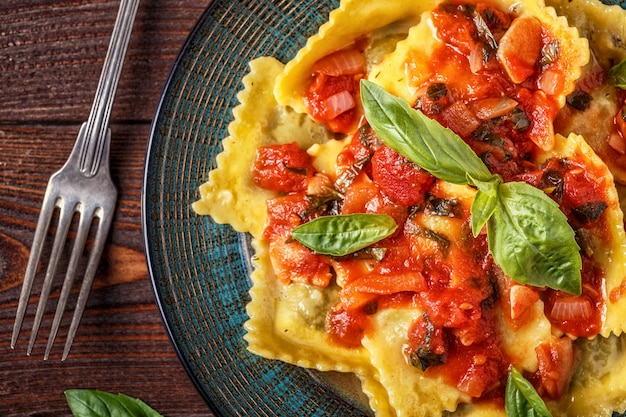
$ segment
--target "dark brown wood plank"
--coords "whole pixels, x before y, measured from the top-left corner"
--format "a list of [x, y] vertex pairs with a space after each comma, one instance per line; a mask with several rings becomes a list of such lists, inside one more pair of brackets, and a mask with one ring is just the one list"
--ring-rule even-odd
[[[146, 147], [152, 118], [171, 67], [189, 32], [208, 4], [207, 0], [153, 0], [141, 2], [112, 115], [111, 169], [119, 194], [113, 228], [70, 357], [64, 362], [60, 361], [63, 340], [70, 318], [64, 317], [59, 339], [48, 362], [41, 360], [54, 304], [46, 310], [43, 326], [31, 357], [25, 355], [34, 308], [31, 302], [22, 334], [14, 351], [9, 346], [17, 301], [41, 204], [49, 176], [61, 167], [70, 153], [80, 125], [88, 117], [119, 1], [107, 0], [14, 0], [0, 2], [0, 416], [70, 416], [63, 391], [74, 388], [89, 388], [123, 393], [140, 398], [166, 416], [210, 416], [210, 411], [185, 372], [168, 337], [159, 313], [148, 276], [141, 227], [141, 189]], [[58, 298], [61, 283], [54, 283], [51, 298]]]
[[[10, 335], [21, 284], [39, 210], [48, 176], [62, 165], [71, 149], [78, 125], [47, 126], [30, 124], [27, 128], [13, 125], [0, 125], [0, 166], [5, 167], [0, 172], [0, 350], [0, 415], [65, 415], [69, 412], [62, 391], [72, 388], [92, 388], [125, 393], [141, 398], [166, 415], [208, 415], [209, 411], [185, 373], [165, 332], [148, 277], [140, 223], [140, 198], [146, 140], [150, 130], [147, 124], [112, 125], [113, 136], [111, 166], [112, 174], [119, 189], [119, 200], [113, 229], [69, 359], [63, 363], [59, 361], [64, 329], [68, 327], [70, 317], [64, 318], [60, 339], [48, 361], [42, 360], [45, 341], [53, 312], [48, 308], [39, 338], [32, 356], [25, 355], [35, 305], [30, 306], [22, 335], [15, 350], [9, 349]], [[52, 300], [57, 298], [61, 288], [59, 283], [53, 287]]]
[[[0, 3], [0, 120], [25, 122], [36, 121], [58, 122], [63, 121], [76, 122], [86, 120], [91, 106], [117, 11], [118, 2], [109, 0], [68, 0], [62, 1], [40, 0], [18, 0]], [[192, 26], [207, 5], [207, 1], [152, 0], [140, 3], [111, 119], [119, 121], [148, 121], [152, 118], [159, 96], [172, 64]]]

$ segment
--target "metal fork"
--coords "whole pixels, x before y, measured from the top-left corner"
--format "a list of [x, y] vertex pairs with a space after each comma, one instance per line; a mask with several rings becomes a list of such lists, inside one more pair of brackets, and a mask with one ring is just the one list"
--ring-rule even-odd
[[44, 355], [44, 360], [49, 357], [77, 272], [79, 261], [85, 250], [91, 230], [95, 230], [95, 236], [85, 269], [83, 279], [65, 344], [62, 360], [67, 358], [88, 298], [89, 294], [113, 218], [117, 197], [117, 190], [111, 179], [109, 168], [110, 131], [108, 123], [139, 0], [121, 0], [118, 13], [89, 118], [81, 127], [76, 142], [69, 158], [63, 167], [51, 176], [46, 191], [36, 229], [18, 305], [10, 347], [15, 347], [26, 311], [43, 247], [55, 213], [58, 211], [58, 222], [47, 268], [32, 328], [27, 354], [32, 352], [60, 259], [65, 247], [71, 225], [76, 217], [78, 222], [71, 253]]

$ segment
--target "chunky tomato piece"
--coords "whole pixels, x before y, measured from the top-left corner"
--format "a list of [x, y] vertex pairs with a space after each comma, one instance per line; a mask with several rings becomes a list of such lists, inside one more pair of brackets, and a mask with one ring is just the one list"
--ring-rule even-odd
[[357, 279], [349, 283], [341, 291], [340, 296], [343, 304], [351, 309], [363, 307], [377, 300], [382, 296], [390, 296], [402, 293], [414, 293], [425, 289], [426, 285], [423, 276], [418, 272], [407, 272], [392, 274], [383, 274], [376, 272], [372, 272]]
[[482, 344], [494, 337], [496, 333], [495, 324], [495, 316], [492, 310], [482, 307], [482, 313], [479, 318], [468, 323], [465, 327], [452, 329], [450, 331], [459, 341], [464, 346], [473, 346]]
[[514, 20], [509, 28], [502, 38], [499, 45], [498, 52], [498, 58], [501, 64], [513, 82], [520, 83], [535, 74], [543, 45], [542, 28], [541, 22], [533, 17], [522, 16]]
[[582, 295], [576, 296], [549, 289], [542, 294], [544, 300], [546, 316], [555, 327], [574, 337], [591, 337], [595, 335], [601, 330], [603, 305], [602, 289], [602, 273], [589, 258], [583, 255], [582, 282]]
[[605, 187], [603, 181], [597, 178], [585, 168], [574, 166], [563, 175], [564, 185], [564, 203], [571, 207], [575, 208], [594, 201], [605, 201], [606, 197], [604, 191]]
[[351, 74], [333, 76], [320, 73], [314, 75], [313, 81], [304, 96], [304, 102], [311, 117], [321, 123], [325, 123], [332, 131], [343, 133], [350, 133], [356, 125], [360, 116], [359, 109], [357, 105], [360, 99], [359, 88], [359, 84], [362, 74], [355, 75]]
[[429, 319], [427, 314], [423, 314], [419, 319], [414, 322], [409, 330], [407, 352], [410, 362], [414, 366], [425, 370], [430, 367], [440, 365], [444, 363], [447, 350], [447, 336], [443, 328], [439, 326], [435, 326]]
[[303, 222], [298, 214], [302, 212], [309, 206], [303, 194], [292, 194], [268, 200], [266, 204], [268, 217], [263, 234], [264, 240], [272, 240], [278, 237], [287, 238], [292, 230]]
[[483, 396], [486, 392], [499, 387], [507, 369], [506, 364], [506, 360], [503, 354], [495, 344], [487, 344], [484, 346], [476, 346], [468, 351], [464, 356], [465, 363], [462, 369], [466, 369], [466, 371], [457, 383], [457, 388], [469, 395], [476, 398]]
[[390, 295], [395, 293], [408, 291], [417, 292], [426, 288], [424, 277], [418, 272], [407, 272], [395, 274], [382, 274], [374, 272], [363, 276], [347, 285], [344, 290], [348, 292], [356, 292], [385, 295]]
[[372, 175], [374, 181], [391, 200], [405, 206], [410, 206], [419, 204], [423, 202], [426, 191], [434, 184], [435, 178], [429, 173], [416, 165], [387, 146], [383, 146], [375, 152], [372, 158]]
[[285, 240], [280, 237], [271, 241], [269, 247], [272, 266], [277, 276], [282, 281], [286, 284], [293, 282], [305, 283], [321, 287], [327, 287], [332, 277], [330, 266], [330, 262], [327, 257], [316, 254], [295, 240]]
[[[380, 244], [385, 247], [385, 253], [382, 261], [378, 263], [374, 270], [382, 274], [396, 274], [405, 271], [417, 271], [421, 269], [421, 265], [419, 265], [416, 259], [412, 256], [410, 240], [401, 234], [397, 234], [388, 238]], [[422, 278], [421, 282], [425, 282]]]
[[354, 309], [348, 310], [341, 305], [336, 305], [330, 312], [327, 317], [326, 326], [329, 332], [329, 338], [333, 342], [346, 347], [357, 347], [361, 346], [361, 341], [368, 325], [368, 318], [364, 311], [360, 309]]
[[472, 20], [468, 19], [468, 13], [467, 6], [462, 6], [452, 7], [452, 5], [446, 5], [445, 7], [441, 7], [434, 10], [431, 15], [434, 23], [438, 30], [438, 36], [446, 43], [453, 46], [465, 55], [469, 55], [473, 48], [476, 42], [476, 27]]
[[283, 145], [274, 145], [258, 148], [256, 158], [253, 169], [253, 178], [256, 185], [265, 189], [281, 192], [298, 192], [306, 190], [308, 178], [312, 177], [315, 171], [312, 165], [312, 158], [294, 142]]
[[539, 364], [539, 368], [534, 379], [536, 380], [536, 388], [539, 393], [554, 399], [558, 399], [566, 392], [573, 373], [574, 357], [574, 352], [571, 339], [566, 336], [561, 338], [556, 338], [549, 342], [544, 342], [535, 349]]
[[558, 112], [558, 106], [551, 100], [546, 95], [543, 91], [538, 91], [532, 92], [522, 87], [515, 98], [520, 102], [520, 106], [530, 118], [531, 122], [531, 126], [527, 133], [529, 138], [542, 150], [551, 150], [554, 146], [554, 131], [553, 122]]
[[344, 194], [344, 199], [342, 207], [342, 214], [363, 213], [367, 213], [367, 205], [373, 200], [379, 196], [379, 188], [368, 176], [362, 173], [356, 177], [348, 187]]
[[426, 370], [427, 374], [441, 375], [446, 381], [471, 397], [478, 398], [497, 388], [502, 388], [508, 367], [508, 362], [494, 340], [488, 340], [482, 343], [466, 347], [453, 338], [449, 343], [447, 356], [444, 364], [440, 366], [432, 366]]
[[480, 318], [482, 314], [480, 303], [485, 299], [481, 292], [475, 289], [467, 288], [447, 288], [436, 294], [431, 292], [422, 294], [425, 309], [435, 325], [452, 328], [460, 328], [467, 327]]

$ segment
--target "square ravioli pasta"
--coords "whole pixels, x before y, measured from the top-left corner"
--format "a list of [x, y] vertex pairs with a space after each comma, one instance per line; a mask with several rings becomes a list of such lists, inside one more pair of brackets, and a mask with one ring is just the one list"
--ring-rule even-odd
[[[221, 153], [193, 209], [252, 236], [254, 253], [246, 338], [251, 353], [317, 370], [355, 373], [376, 416], [505, 415], [514, 368], [553, 416], [596, 416], [626, 409], [624, 337], [626, 274], [626, 239], [619, 197], [609, 167], [587, 142], [577, 113], [568, 110], [567, 100], [590, 71], [590, 56], [597, 52], [561, 14], [567, 15], [568, 6], [548, 7], [541, 1], [479, 1], [388, 2], [345, 0], [291, 62], [285, 65], [268, 56], [252, 61]], [[499, 184], [525, 184], [544, 193], [567, 222], [578, 252], [580, 292], [548, 284], [530, 285], [511, 278], [494, 258], [493, 251], [507, 253], [490, 242], [494, 219], [474, 231], [475, 201], [483, 190], [475, 183], [451, 184], [384, 141], [374, 120], [365, 119], [360, 87], [368, 79], [446, 129], [469, 147]], [[356, 249], [342, 254], [308, 242], [324, 242], [336, 248], [349, 241], [369, 239], [381, 235]], [[383, 233], [382, 226], [367, 223], [378, 216], [393, 220], [394, 227]], [[621, 109], [622, 93], [613, 92], [610, 118]], [[588, 392], [594, 392], [594, 402], [584, 401]], [[546, 240], [556, 228], [545, 227]], [[308, 228], [322, 218], [324, 226]]]

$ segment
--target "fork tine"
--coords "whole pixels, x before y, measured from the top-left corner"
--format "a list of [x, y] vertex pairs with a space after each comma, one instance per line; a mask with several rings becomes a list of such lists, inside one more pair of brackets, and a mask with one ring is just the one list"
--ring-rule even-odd
[[76, 271], [80, 257], [84, 250], [92, 221], [94, 216], [88, 215], [83, 211], [80, 215], [79, 223], [70, 258], [59, 299], [57, 305], [44, 356], [44, 360], [48, 359], [50, 353], [59, 328], [60, 323], [75, 279]]
[[23, 322], [36, 272], [46, 235], [49, 228], [54, 210], [57, 206], [57, 202], [49, 195], [50, 191], [50, 183], [44, 199], [38, 220], [26, 270], [18, 304], [11, 342], [11, 348], [15, 348]]
[[[117, 198], [117, 193], [109, 172], [109, 150], [111, 135], [108, 125], [114, 98], [138, 5], [139, 0], [121, 0], [119, 8], [95, 97], [88, 119], [81, 127], [74, 147], [65, 165], [50, 178], [37, 226], [17, 309], [11, 343], [13, 349], [23, 323], [41, 254], [43, 244], [47, 235], [53, 211], [61, 197], [69, 195], [74, 197], [71, 213], [68, 203], [63, 202], [58, 228], [37, 309], [28, 349], [28, 355], [32, 351], [50, 292], [60, 256], [63, 251], [72, 219], [77, 209], [85, 211], [83, 204], [92, 207], [96, 202], [103, 205], [96, 208], [88, 223], [80, 216], [79, 227], [53, 321], [53, 328], [49, 335], [45, 357], [47, 358], [57, 333], [65, 306], [72, 287], [79, 257], [83, 251], [94, 217], [99, 218], [94, 245], [89, 258], [67, 338], [62, 359], [66, 359], [82, 316], [113, 217]], [[58, 199], [52, 202], [52, 195]]]
[[72, 202], [62, 201], [61, 210], [58, 224], [49, 261], [49, 262], [39, 300], [36, 313], [31, 332], [30, 339], [26, 355], [30, 355], [34, 346], [38, 332], [48, 299], [53, 281], [56, 274], [57, 266], [63, 252], [63, 248], [66, 241], [71, 222], [74, 212], [74, 207]]
[[90, 291], [105, 244], [107, 237], [113, 218], [112, 210], [98, 208], [95, 216], [99, 217], [99, 222], [92, 250], [90, 254], [88, 262], [76, 305], [66, 340], [62, 357], [62, 362], [66, 359], [70, 350], [79, 324], [82, 317]]

